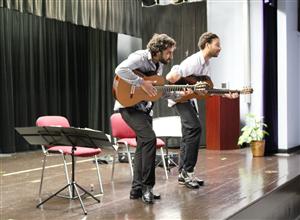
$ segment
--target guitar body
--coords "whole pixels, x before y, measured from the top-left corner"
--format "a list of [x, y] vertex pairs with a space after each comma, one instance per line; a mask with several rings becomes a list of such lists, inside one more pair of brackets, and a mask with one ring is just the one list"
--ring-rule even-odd
[[[211, 77], [204, 75], [198, 76], [190, 75], [192, 76], [184, 77], [183, 77], [176, 82], [175, 84], [183, 85], [187, 84], [189, 85], [193, 85], [200, 81], [205, 82], [206, 82], [208, 86], [206, 87], [211, 88], [213, 88], [213, 83], [210, 78]], [[208, 95], [198, 94], [200, 93], [194, 92], [191, 94], [190, 94], [183, 96], [179, 99], [176, 100], [176, 102], [184, 102], [194, 98], [198, 99], [202, 99], [208, 97]]]
[[[137, 87], [133, 85], [128, 83], [128, 82], [116, 75], [114, 79], [113, 86], [113, 92], [114, 98], [118, 100], [124, 107], [129, 107], [134, 105], [142, 101], [156, 101], [162, 96], [163, 92], [158, 90], [156, 96], [150, 97], [141, 87]], [[143, 79], [145, 80], [155, 81], [157, 82], [153, 85], [161, 86], [165, 84], [165, 81], [163, 77], [158, 75], [153, 75], [151, 76], [144, 76]]]

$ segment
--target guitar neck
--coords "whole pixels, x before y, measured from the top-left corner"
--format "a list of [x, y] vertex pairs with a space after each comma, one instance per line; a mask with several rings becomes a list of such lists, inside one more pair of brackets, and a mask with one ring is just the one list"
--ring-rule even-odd
[[207, 89], [206, 92], [207, 90], [208, 94], [220, 95], [224, 94], [233, 93], [243, 94], [240, 90], [236, 90], [222, 89]]
[[169, 92], [172, 91], [183, 91], [181, 90], [186, 89], [188, 88], [194, 90], [196, 90], [196, 86], [194, 85], [164, 85], [160, 86], [154, 86], [157, 90], [161, 90]]

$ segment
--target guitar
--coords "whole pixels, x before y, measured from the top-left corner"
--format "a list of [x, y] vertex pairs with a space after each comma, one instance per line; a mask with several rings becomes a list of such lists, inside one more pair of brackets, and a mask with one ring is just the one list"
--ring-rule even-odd
[[186, 77], [182, 78], [175, 83], [178, 84], [194, 84], [198, 82], [206, 83], [207, 87], [205, 88], [205, 92], [200, 93], [196, 91], [190, 94], [185, 95], [176, 100], [176, 102], [184, 102], [190, 99], [197, 98], [195, 99], [200, 99], [205, 98], [212, 95], [216, 96], [217, 95], [222, 95], [232, 93], [245, 94], [249, 94], [253, 93], [253, 89], [251, 88], [246, 87], [241, 90], [220, 89], [217, 89], [213, 88], [213, 84], [209, 76], [194, 76], [193, 75]]
[[177, 91], [181, 91], [188, 88], [194, 91], [198, 91], [203, 90], [207, 87], [207, 83], [203, 82], [197, 82], [192, 85], [166, 85], [165, 80], [162, 76], [156, 75], [147, 76], [143, 75], [140, 71], [134, 70], [133, 72], [137, 75], [141, 76], [145, 80], [156, 81], [153, 86], [157, 89], [157, 95], [150, 97], [141, 87], [137, 87], [129, 83], [117, 75], [114, 77], [113, 86], [113, 94], [114, 98], [120, 102], [124, 107], [129, 107], [134, 105], [142, 101], [155, 101], [159, 99], [163, 94], [165, 92]]

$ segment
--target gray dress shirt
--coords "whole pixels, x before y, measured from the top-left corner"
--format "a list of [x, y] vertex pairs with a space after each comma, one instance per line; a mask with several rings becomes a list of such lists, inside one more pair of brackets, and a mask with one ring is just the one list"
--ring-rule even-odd
[[[134, 75], [133, 70], [137, 69], [142, 72], [144, 73], [152, 71], [156, 71], [158, 75], [162, 75], [163, 65], [160, 61], [158, 64], [158, 66], [156, 66], [152, 59], [152, 56], [149, 50], [139, 50], [129, 55], [129, 57], [118, 65], [115, 71], [116, 74], [123, 79], [129, 83], [139, 87], [143, 81], [143, 79], [135, 74]], [[117, 101], [116, 100], [114, 107], [114, 111], [124, 107]], [[145, 107], [150, 106], [151, 106], [151, 102], [147, 102]]]

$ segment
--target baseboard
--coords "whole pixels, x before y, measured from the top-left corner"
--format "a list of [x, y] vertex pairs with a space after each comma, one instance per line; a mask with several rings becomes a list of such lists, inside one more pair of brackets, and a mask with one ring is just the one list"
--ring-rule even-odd
[[300, 145], [287, 149], [278, 149], [278, 153], [293, 153], [297, 151], [300, 151]]

